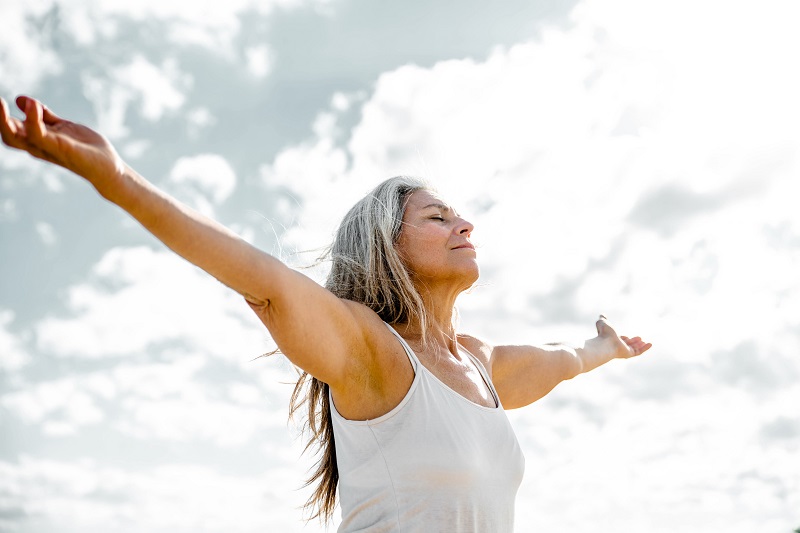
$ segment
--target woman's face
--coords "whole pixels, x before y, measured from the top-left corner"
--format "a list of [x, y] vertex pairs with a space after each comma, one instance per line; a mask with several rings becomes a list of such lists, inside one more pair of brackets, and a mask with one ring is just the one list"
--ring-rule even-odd
[[475, 249], [469, 240], [473, 225], [459, 216], [457, 212], [433, 192], [423, 190], [417, 190], [409, 196], [403, 218], [403, 222], [397, 244], [398, 251], [415, 279], [429, 284], [443, 282], [455, 283], [459, 291], [469, 288], [478, 278], [479, 272]]

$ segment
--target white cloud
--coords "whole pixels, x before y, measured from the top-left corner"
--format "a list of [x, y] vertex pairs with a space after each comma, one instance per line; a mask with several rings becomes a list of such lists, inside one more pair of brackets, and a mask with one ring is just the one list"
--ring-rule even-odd
[[[235, 42], [240, 30], [240, 18], [249, 12], [268, 15], [276, 9], [290, 10], [306, 6], [326, 6], [328, 0], [272, 0], [268, 2], [249, 0], [186, 2], [168, 2], [149, 0], [132, 4], [91, 0], [72, 2], [53, 0], [33, 0], [24, 2], [4, 2], [0, 8], [0, 19], [6, 23], [0, 37], [0, 88], [11, 93], [35, 93], [43, 79], [60, 75], [63, 65], [46, 32], [30, 21], [45, 17], [57, 12], [58, 28], [66, 31], [80, 46], [89, 47], [96, 45], [98, 35], [111, 40], [117, 35], [120, 22], [157, 20], [167, 23], [168, 37], [178, 45], [198, 45], [233, 59]], [[158, 120], [165, 112], [180, 108], [184, 99], [182, 92], [190, 81], [180, 75], [169, 61], [157, 68], [138, 55], [130, 65], [115, 68], [111, 82], [100, 76], [83, 75], [84, 94], [95, 106], [99, 119], [99, 127], [109, 137], [117, 139], [126, 136], [125, 113], [131, 101], [140, 100], [143, 116], [149, 120]], [[266, 44], [245, 50], [245, 66], [254, 76], [263, 77], [269, 73], [274, 60]], [[181, 78], [181, 86], [176, 87], [176, 78]]]
[[13, 198], [4, 198], [0, 204], [0, 221], [13, 221], [18, 219], [19, 215], [16, 203]]
[[27, 334], [15, 334], [8, 329], [14, 320], [15, 316], [14, 312], [10, 310], [0, 308], [0, 355], [0, 370], [9, 371], [16, 371], [27, 365], [30, 362], [31, 358], [25, 348]]
[[335, 147], [332, 139], [317, 139], [313, 142], [289, 148], [281, 152], [272, 163], [261, 168], [262, 179], [271, 186], [282, 186], [287, 188], [296, 199], [295, 203], [286, 203], [273, 214], [269, 214], [270, 219], [277, 218], [280, 225], [288, 228], [282, 238], [290, 253], [283, 260], [304, 262], [301, 257], [292, 255], [293, 251], [320, 249], [328, 243], [338, 222], [352, 203], [369, 190], [370, 181], [366, 179], [345, 182], [347, 159], [344, 151]]
[[[117, 426], [118, 430], [144, 440], [159, 440], [185, 442], [194, 442], [209, 441], [222, 448], [233, 448], [246, 444], [257, 435], [264, 435], [266, 415], [263, 409], [256, 407], [246, 407], [242, 405], [219, 402], [199, 401], [187, 401], [186, 397], [180, 397], [151, 401], [139, 400], [127, 407], [128, 415]], [[275, 420], [277, 428], [281, 430], [285, 427], [285, 420]]]
[[129, 64], [114, 71], [113, 76], [118, 82], [127, 86], [141, 99], [142, 115], [150, 121], [158, 121], [166, 111], [173, 111], [181, 108], [185, 100], [183, 91], [191, 87], [192, 81], [190, 76], [179, 71], [177, 64], [174, 60], [166, 60], [161, 66], [157, 67], [141, 56], [136, 56]]
[[236, 176], [234, 170], [225, 158], [216, 154], [201, 154], [194, 156], [181, 158], [176, 161], [169, 174], [169, 183], [175, 186], [177, 195], [205, 214], [213, 217], [213, 206], [217, 205], [227, 199], [236, 187]]
[[342, 112], [347, 111], [351, 107], [352, 103], [350, 98], [346, 94], [339, 92], [335, 92], [331, 99], [330, 105], [334, 110]]
[[276, 510], [293, 509], [302, 504], [306, 493], [292, 490], [303, 473], [291, 465], [265, 472], [265, 464], [254, 465], [252, 471], [246, 474], [221, 473], [209, 468], [190, 464], [172, 465], [168, 464], [131, 470], [99, 464], [91, 458], [62, 462], [24, 455], [15, 462], [0, 462], [0, 487], [5, 495], [4, 508], [18, 512], [19, 520], [8, 524], [9, 528], [28, 527], [32, 530], [95, 533], [111, 529], [121, 532], [147, 531], [160, 532], [219, 531], [244, 532], [256, 530], [291, 532], [321, 533], [324, 529], [313, 523], [305, 527], [296, 514], [290, 516]]
[[45, 0], [32, 0], [24, 2], [3, 2], [0, 6], [0, 18], [3, 22], [4, 27], [0, 37], [0, 89], [16, 95], [21, 92], [34, 93], [43, 78], [59, 74], [63, 68], [62, 62], [43, 37], [30, 22], [30, 18], [43, 16], [50, 7], [50, 2]]
[[57, 435], [64, 435], [73, 433], [81, 426], [99, 423], [105, 418], [103, 412], [98, 406], [92, 397], [80, 388], [72, 378], [63, 378], [57, 380], [25, 386], [23, 389], [3, 395], [0, 401], [5, 408], [15, 413], [27, 424], [35, 424], [44, 422], [43, 430], [46, 434]]
[[331, 96], [330, 105], [336, 112], [344, 112], [350, 110], [353, 106], [363, 102], [368, 98], [369, 94], [364, 90], [358, 90], [345, 93], [343, 92], [336, 92]]
[[202, 107], [198, 107], [186, 113], [188, 132], [191, 138], [196, 138], [202, 129], [206, 128], [215, 124], [217, 121], [208, 108]]
[[126, 123], [126, 114], [133, 97], [130, 90], [118, 86], [109, 80], [83, 73], [82, 78], [83, 91], [85, 98], [93, 104], [97, 122], [97, 129], [110, 139], [114, 140], [126, 137], [129, 133]]
[[167, 112], [173, 112], [181, 108], [185, 101], [185, 92], [192, 87], [192, 78], [179, 70], [177, 63], [170, 59], [166, 60], [158, 67], [141, 55], [137, 55], [127, 64], [114, 68], [107, 75], [99, 76], [85, 73], [82, 77], [84, 95], [94, 106], [99, 130], [112, 139], [125, 138], [129, 133], [126, 123], [126, 115], [131, 104], [138, 102], [140, 106], [140, 113], [146, 119], [153, 122], [160, 120]]
[[[174, 1], [145, 0], [130, 4], [126, 3], [106, 2], [99, 0], [83, 0], [78, 4], [63, 1], [51, 3], [63, 6], [60, 13], [66, 27], [78, 42], [87, 46], [96, 42], [97, 34], [113, 38], [118, 32], [119, 20], [130, 20], [141, 22], [156, 20], [167, 23], [168, 38], [177, 45], [188, 46], [200, 46], [212, 52], [233, 57], [233, 48], [241, 27], [240, 18], [248, 13], [268, 15], [277, 9], [288, 10], [310, 5], [315, 6], [328, 4], [326, 0], [272, 0], [268, 1], [238, 0], [219, 2], [211, 0], [189, 1]], [[48, 5], [52, 2], [41, 2]]]
[[228, 397], [237, 403], [247, 405], [255, 405], [261, 403], [263, 400], [263, 394], [257, 387], [241, 383], [232, 383], [228, 389]]
[[191, 265], [167, 252], [156, 252], [146, 248], [118, 248], [110, 250], [93, 269], [91, 282], [75, 285], [67, 291], [67, 306], [71, 314], [65, 317], [47, 317], [36, 325], [37, 344], [43, 352], [59, 356], [86, 358], [103, 358], [141, 353], [149, 347], [179, 342], [191, 349], [223, 359], [244, 362], [259, 354], [259, 346], [264, 346], [266, 334], [240, 297]]
[[[629, 401], [615, 393], [624, 392], [624, 387], [611, 391], [594, 375], [566, 385], [559, 396], [545, 399], [540, 407], [525, 413], [513, 412], [519, 438], [529, 452], [527, 473], [518, 500], [518, 522], [546, 531], [570, 531], [590, 521], [603, 530], [634, 531], [645, 528], [663, 532], [681, 526], [687, 531], [703, 531], [724, 527], [743, 533], [759, 528], [760, 523], [786, 524], [797, 501], [797, 468], [783, 461], [800, 443], [800, 438], [789, 445], [765, 445], [757, 440], [759, 429], [768, 417], [764, 411], [771, 411], [799, 393], [797, 387], [759, 406], [747, 394], [735, 389], [680, 396], [669, 402]], [[576, 408], [580, 399], [604, 415], [600, 423], [594, 423]], [[542, 510], [572, 508], [567, 515]], [[571, 505], [576, 501], [583, 502], [579, 509]], [[630, 368], [619, 364], [613, 370]]]
[[152, 147], [152, 142], [148, 140], [132, 140], [124, 143], [120, 150], [121, 153], [126, 160], [132, 160], [139, 159]]
[[[270, 428], [284, 429], [287, 404], [285, 394], [275, 396], [270, 387], [263, 388], [231, 379], [217, 379], [218, 386], [205, 383], [198, 377], [200, 372], [206, 370], [206, 359], [186, 354], [176, 354], [174, 362], [120, 366], [114, 370], [111, 379], [122, 397], [121, 406], [126, 415], [115, 422], [115, 429], [143, 440], [161, 440], [183, 442], [207, 441], [225, 449], [246, 444], [257, 435], [268, 435]], [[262, 368], [251, 368], [241, 379], [252, 380], [255, 374], [264, 373]], [[278, 377], [273, 373], [268, 379], [274, 382]]]
[[36, 231], [39, 236], [41, 240], [46, 246], [50, 247], [56, 244], [58, 240], [58, 237], [52, 225], [43, 221], [36, 223], [35, 227]]
[[271, 72], [274, 61], [274, 55], [268, 46], [263, 45], [252, 47], [244, 50], [247, 69], [255, 78], [264, 78]]
[[[292, 379], [291, 375], [262, 360], [247, 366], [214, 365], [205, 357], [183, 352], [169, 352], [167, 362], [139, 363], [119, 363], [112, 368], [65, 376], [57, 379], [18, 383], [15, 389], [0, 396], [0, 404], [23, 423], [38, 426], [46, 436], [76, 435], [83, 427], [108, 421], [102, 431], [113, 431], [147, 442], [155, 441], [208, 443], [221, 448], [237, 448], [259, 439], [286, 434], [289, 389], [279, 383]], [[224, 369], [226, 377], [214, 376], [213, 369]]]

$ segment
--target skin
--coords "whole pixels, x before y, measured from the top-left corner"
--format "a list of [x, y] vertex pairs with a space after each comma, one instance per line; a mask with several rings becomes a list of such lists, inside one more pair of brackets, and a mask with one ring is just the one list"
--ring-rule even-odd
[[[5, 145], [67, 169], [87, 180], [102, 197], [125, 210], [168, 247], [242, 295], [266, 327], [282, 352], [296, 365], [330, 386], [336, 407], [344, 417], [356, 420], [376, 418], [398, 405], [410, 387], [415, 376], [402, 346], [373, 311], [361, 304], [337, 298], [317, 283], [249, 244], [218, 223], [198, 213], [153, 186], [127, 165], [103, 136], [86, 127], [61, 118], [32, 98], [20, 96], [15, 102], [24, 115], [22, 120], [12, 117], [4, 100], [0, 99], [0, 134]], [[487, 406], [496, 405], [485, 382], [465, 351], [472, 353], [488, 371], [505, 408], [517, 408], [538, 400], [559, 383], [617, 358], [630, 358], [644, 353], [652, 346], [638, 338], [619, 336], [603, 317], [596, 324], [598, 335], [577, 349], [563, 345], [527, 346], [493, 346], [477, 338], [453, 331], [452, 316], [456, 297], [476, 281], [479, 273], [475, 249], [468, 244], [473, 227], [434, 193], [419, 190], [409, 197], [397, 246], [432, 318], [427, 344], [422, 342], [419, 323], [394, 324], [395, 329], [414, 349], [423, 365], [445, 384], [472, 402]]]

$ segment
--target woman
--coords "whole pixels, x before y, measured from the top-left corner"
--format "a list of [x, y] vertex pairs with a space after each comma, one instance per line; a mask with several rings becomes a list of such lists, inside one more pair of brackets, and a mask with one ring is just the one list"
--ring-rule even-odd
[[561, 382], [616, 358], [628, 358], [645, 352], [651, 345], [638, 338], [619, 337], [602, 316], [597, 323], [598, 336], [576, 349], [563, 346], [494, 346], [455, 330], [453, 312], [456, 298], [479, 278], [475, 250], [469, 240], [473, 227], [422, 181], [401, 177], [385, 181], [352, 208], [341, 224], [331, 250], [332, 268], [325, 288], [250, 245], [219, 224], [191, 210], [153, 186], [124, 163], [107, 140], [88, 128], [59, 118], [35, 99], [20, 96], [16, 103], [26, 116], [22, 121], [10, 116], [6, 103], [0, 99], [0, 131], [4, 143], [72, 171], [88, 180], [104, 198], [122, 207], [167, 246], [242, 295], [268, 329], [280, 351], [304, 372], [292, 398], [292, 412], [306, 401], [313, 441], [322, 447], [322, 459], [310, 482], [319, 482], [308, 506], [325, 520], [332, 515], [338, 486], [342, 510], [341, 531], [513, 531], [514, 498], [524, 470], [524, 459], [503, 410], [535, 402]]

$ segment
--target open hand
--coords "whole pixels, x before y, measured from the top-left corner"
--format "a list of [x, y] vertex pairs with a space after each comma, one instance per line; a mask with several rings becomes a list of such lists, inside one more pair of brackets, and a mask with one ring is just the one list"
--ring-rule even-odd
[[63, 119], [59, 117], [35, 99], [20, 95], [16, 100], [17, 107], [25, 113], [24, 121], [11, 116], [6, 102], [0, 97], [0, 135], [7, 146], [24, 151], [35, 157], [63, 167], [84, 177], [96, 186], [113, 175], [121, 173], [125, 165], [109, 141], [104, 137], [88, 127]]
[[595, 340], [602, 345], [612, 354], [614, 358], [631, 358], [642, 354], [651, 348], [652, 344], [644, 342], [639, 336], [631, 338], [618, 335], [614, 329], [609, 325], [605, 316], [600, 314], [600, 318], [596, 323], [598, 336]]

